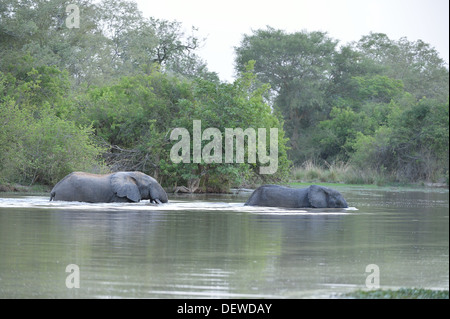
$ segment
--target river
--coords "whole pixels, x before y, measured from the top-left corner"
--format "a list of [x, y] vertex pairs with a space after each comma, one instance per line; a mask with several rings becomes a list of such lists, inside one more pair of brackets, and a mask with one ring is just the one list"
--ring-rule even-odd
[[158, 206], [144, 202], [133, 204], [118, 203], [100, 204], [49, 202], [47, 196], [0, 195], [0, 298], [327, 298], [372, 285], [387, 289], [405, 287], [440, 289], [449, 289], [449, 194], [447, 189], [417, 190], [396, 188], [374, 189], [355, 187], [338, 188], [351, 207], [347, 209], [289, 209], [250, 207], [242, 206], [250, 194], [232, 195], [169, 195], [169, 203]]

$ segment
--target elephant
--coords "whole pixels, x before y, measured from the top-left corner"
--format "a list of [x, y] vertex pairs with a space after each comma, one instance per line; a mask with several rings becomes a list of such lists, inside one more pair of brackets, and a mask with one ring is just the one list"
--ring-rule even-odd
[[138, 202], [142, 199], [149, 199], [151, 203], [156, 203], [160, 204], [169, 202], [167, 194], [160, 184], [152, 177], [137, 171], [135, 172], [119, 172], [102, 175], [93, 174], [82, 172], [73, 172], [66, 176], [55, 185], [51, 191], [50, 200], [61, 201], [76, 201], [94, 203], [127, 202]]
[[348, 204], [342, 195], [338, 191], [325, 187], [316, 185], [312, 185], [306, 188], [293, 188], [277, 185], [263, 185], [256, 189], [249, 198], [245, 204], [248, 206], [265, 206], [276, 207], [299, 208], [347, 208]]

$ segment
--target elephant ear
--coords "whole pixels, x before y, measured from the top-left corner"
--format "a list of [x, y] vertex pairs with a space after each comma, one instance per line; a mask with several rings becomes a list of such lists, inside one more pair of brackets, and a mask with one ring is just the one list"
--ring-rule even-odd
[[317, 185], [311, 185], [308, 189], [308, 198], [312, 208], [324, 208], [328, 207], [328, 194], [325, 188], [322, 187]]
[[114, 193], [119, 197], [125, 197], [134, 202], [139, 202], [141, 199], [141, 195], [138, 187], [134, 178], [127, 174], [128, 173], [120, 172], [112, 175], [111, 180], [111, 185]]

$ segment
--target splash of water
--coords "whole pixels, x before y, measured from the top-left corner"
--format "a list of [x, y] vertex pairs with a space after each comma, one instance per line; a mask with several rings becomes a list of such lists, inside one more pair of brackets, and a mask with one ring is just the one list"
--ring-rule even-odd
[[349, 214], [353, 211], [357, 210], [354, 206], [346, 209], [299, 209], [272, 207], [246, 206], [240, 202], [217, 202], [192, 200], [188, 201], [184, 200], [172, 200], [168, 203], [160, 205], [152, 204], [147, 201], [142, 201], [138, 203], [91, 203], [79, 202], [49, 201], [47, 197], [37, 196], [25, 196], [21, 197], [0, 198], [0, 207], [11, 208], [31, 208], [77, 210], [103, 211], [107, 210], [116, 211], [209, 211], [223, 211], [258, 214], [295, 215], [312, 215], [319, 214], [342, 215]]

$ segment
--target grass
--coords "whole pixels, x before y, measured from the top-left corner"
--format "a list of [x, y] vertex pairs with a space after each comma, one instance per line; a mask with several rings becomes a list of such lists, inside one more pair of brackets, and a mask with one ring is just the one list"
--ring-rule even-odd
[[317, 182], [340, 183], [351, 184], [384, 185], [388, 182], [386, 177], [379, 173], [369, 170], [364, 171], [353, 168], [350, 164], [342, 162], [336, 162], [331, 164], [326, 163], [325, 167], [318, 165], [312, 161], [307, 161], [299, 167], [297, 167], [292, 170], [293, 182]]
[[397, 290], [385, 290], [381, 289], [365, 291], [359, 290], [341, 295], [341, 297], [349, 298], [364, 299], [449, 299], [449, 290], [432, 290], [428, 289], [408, 288], [401, 288]]
[[18, 184], [4, 183], [5, 184], [0, 184], [0, 194], [1, 192], [10, 193], [31, 193], [36, 194], [47, 193], [51, 190], [51, 186], [43, 185], [39, 184], [35, 184], [31, 186], [26, 186]]
[[377, 171], [372, 169], [359, 169], [352, 166], [348, 163], [341, 162], [327, 163], [323, 166], [319, 165], [312, 161], [306, 161], [301, 166], [293, 168], [291, 174], [291, 179], [289, 184], [293, 186], [302, 185], [303, 183], [308, 184], [314, 183], [326, 186], [327, 183], [331, 185], [337, 183], [351, 185], [362, 185], [365, 187], [388, 186], [408, 186], [412, 187], [417, 186], [424, 186], [424, 183], [413, 184], [398, 182], [395, 177], [381, 170]]

